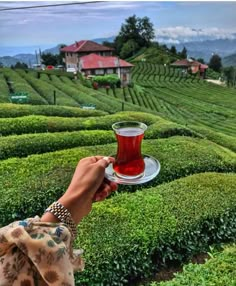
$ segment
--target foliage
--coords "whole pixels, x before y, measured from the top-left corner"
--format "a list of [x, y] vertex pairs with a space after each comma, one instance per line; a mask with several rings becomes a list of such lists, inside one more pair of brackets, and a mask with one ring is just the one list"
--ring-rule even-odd
[[235, 90], [207, 82], [197, 76], [181, 73], [178, 69], [174, 69], [170, 67], [146, 62], [141, 62], [136, 64], [132, 71], [132, 79], [134, 86], [138, 85], [142, 89], [139, 93], [134, 89], [129, 91], [131, 99], [135, 104], [157, 111], [160, 116], [183, 125], [192, 125], [209, 128], [217, 132], [223, 133], [229, 136], [235, 136], [236, 125], [235, 124], [236, 111]]
[[226, 78], [227, 86], [231, 87], [235, 87], [236, 85], [236, 68], [232, 66], [228, 67], [227, 67], [223, 69], [223, 73], [225, 78]]
[[18, 62], [14, 65], [11, 65], [11, 68], [16, 69], [27, 69], [28, 67], [28, 65], [24, 63]]
[[[78, 132], [67, 132], [76, 129], [90, 128], [97, 129], [98, 127], [92, 119], [90, 127], [88, 124], [89, 120], [77, 121], [79, 120], [69, 121], [67, 127], [64, 121], [59, 118], [50, 124], [54, 125], [54, 130], [50, 129], [51, 132], [34, 134], [27, 134], [2, 137], [0, 143], [0, 160], [12, 157], [24, 157], [33, 154], [37, 154], [81, 146], [98, 145], [111, 143], [116, 141], [113, 131], [111, 130], [111, 124], [119, 120], [131, 120], [136, 118], [125, 114], [119, 117], [115, 116], [107, 117], [105, 121], [100, 117], [100, 119], [104, 124], [101, 128], [109, 130], [95, 130], [90, 131], [86, 130], [82, 130]], [[158, 122], [148, 126], [145, 136], [146, 139], [165, 138], [178, 135], [192, 136], [196, 137], [197, 134], [190, 130], [174, 123], [168, 122], [157, 118]], [[20, 125], [24, 133], [27, 132], [24, 123]], [[55, 130], [61, 131], [61, 124], [66, 132], [55, 132]], [[145, 122], [145, 113], [142, 118], [140, 115], [139, 119]], [[37, 127], [33, 125], [32, 131], [37, 132]], [[31, 117], [29, 121], [35, 122]], [[147, 119], [146, 123], [150, 123]], [[55, 124], [57, 122], [60, 124]]]
[[234, 186], [236, 175], [209, 173], [196, 175], [154, 188], [140, 191], [133, 194], [121, 194], [95, 206], [92, 213], [81, 223], [79, 230], [80, 235], [77, 240], [77, 246], [85, 248], [86, 270], [77, 276], [77, 285], [133, 285], [132, 280], [138, 277], [148, 277], [153, 270], [153, 260], [158, 266], [168, 264], [175, 261], [182, 262], [200, 251], [206, 251], [209, 244], [230, 239], [235, 239], [236, 231], [235, 225], [236, 221], [235, 211], [236, 195], [234, 191]]
[[[157, 116], [151, 114], [135, 112], [121, 112], [113, 115], [99, 116], [104, 114], [97, 113], [97, 117], [93, 116], [93, 112], [88, 112], [81, 110], [82, 113], [77, 112], [77, 118], [68, 118], [37, 116], [36, 115], [13, 118], [4, 118], [0, 119], [0, 131], [2, 136], [17, 134], [19, 134], [49, 132], [74, 131], [79, 130], [95, 130], [93, 129], [111, 130], [111, 125], [118, 121], [124, 121], [131, 120], [144, 122], [148, 125], [151, 125], [146, 132], [145, 138], [150, 138], [165, 137], [177, 135], [193, 136], [197, 137], [198, 135], [193, 131], [183, 126], [163, 119]], [[51, 111], [53, 113], [53, 108], [52, 110], [48, 109], [48, 114], [49, 116]], [[59, 116], [59, 113], [54, 113], [54, 115]], [[81, 119], [79, 118], [81, 113]]]
[[219, 72], [221, 71], [222, 67], [221, 57], [219, 55], [215, 54], [210, 58], [209, 64], [209, 68], [213, 69], [214, 71]]
[[182, 51], [179, 53], [179, 55], [182, 59], [186, 59], [187, 57], [187, 51], [186, 47], [183, 47]]
[[[136, 47], [136, 50], [132, 50], [132, 52], [137, 52], [140, 48], [149, 46], [151, 41], [155, 36], [153, 25], [150, 21], [151, 20], [147, 17], [140, 18], [135, 15], [132, 16], [126, 19], [124, 24], [122, 24], [120, 31], [118, 35], [115, 39], [115, 46], [118, 53], [119, 55], [124, 45], [124, 44], [128, 42], [128, 41], [132, 41], [133, 45], [132, 43], [133, 48]], [[135, 42], [135, 47], [134, 45]]]
[[208, 68], [206, 72], [207, 78], [212, 79], [219, 80], [220, 76], [221, 78], [221, 73], [219, 72], [217, 72], [210, 68]]
[[22, 105], [24, 104], [19, 105], [8, 103], [1, 103], [0, 106], [0, 118], [12, 118], [25, 116], [32, 115], [59, 116], [57, 117], [85, 117], [94, 116], [92, 117], [106, 115], [107, 113], [103, 111], [97, 110], [84, 110], [80, 108], [74, 107], [65, 106], [47, 105]]
[[[42, 61], [43, 64], [47, 66], [50, 65], [54, 66], [59, 65], [64, 65], [63, 58], [64, 56], [62, 52], [60, 50], [59, 54], [46, 53], [42, 53], [41, 57]], [[66, 46], [65, 44], [61, 44], [60, 47], [60, 49]]]
[[225, 246], [223, 252], [218, 252], [211, 254], [211, 258], [203, 265], [195, 264], [189, 264], [185, 266], [182, 273], [177, 273], [172, 281], [157, 283], [153, 282], [150, 286], [181, 286], [186, 285], [197, 286], [208, 285], [215, 286], [222, 285], [233, 286], [235, 285], [236, 269], [236, 244], [231, 244], [233, 245]]
[[[20, 219], [40, 214], [44, 211], [45, 205], [49, 205], [52, 201], [57, 199], [60, 194], [67, 188], [77, 162], [84, 157], [99, 154], [109, 155], [115, 154], [117, 145], [115, 142], [111, 144], [88, 146], [37, 155], [32, 155], [25, 158], [13, 158], [6, 160], [0, 161], [0, 193], [1, 197], [0, 206], [0, 210], [1, 224], [9, 223], [12, 219], [12, 215]], [[196, 173], [213, 171], [224, 172], [235, 172], [236, 168], [236, 159], [234, 154], [208, 141], [195, 138], [183, 137], [176, 136], [165, 139], [160, 139], [144, 140], [142, 148], [143, 154], [148, 154], [158, 159], [161, 165], [161, 174], [147, 184], [132, 186], [119, 186], [119, 192], [133, 192], [138, 189], [144, 189], [150, 186], [154, 186]], [[99, 139], [95, 131], [90, 133], [90, 142], [99, 142], [106, 142], [106, 137]], [[53, 147], [56, 142], [52, 141], [49, 145]], [[34, 199], [37, 203], [31, 204]], [[49, 196], [50, 191], [54, 194]], [[108, 139], [113, 141], [113, 138]]]
[[132, 39], [129, 40], [125, 43], [123, 45], [120, 53], [120, 57], [124, 59], [125, 59], [134, 55], [138, 49], [139, 47], [137, 43]]
[[93, 77], [93, 82], [97, 82], [99, 85], [100, 86], [104, 86], [108, 85], [112, 87], [116, 87], [120, 82], [120, 80], [117, 74], [108, 74], [110, 75], [98, 76]]
[[56, 66], [58, 63], [59, 65], [58, 60], [58, 56], [56, 55], [51, 54], [53, 53], [44, 53], [41, 55], [42, 63], [47, 66], [49, 65]]

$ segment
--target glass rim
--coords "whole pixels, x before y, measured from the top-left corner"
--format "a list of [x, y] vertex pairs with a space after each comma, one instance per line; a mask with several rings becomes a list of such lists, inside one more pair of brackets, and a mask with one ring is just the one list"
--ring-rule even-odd
[[138, 127], [142, 129], [144, 132], [148, 127], [145, 123], [137, 121], [118, 121], [120, 122], [116, 122], [112, 124], [112, 128], [115, 132], [116, 131], [122, 128], [129, 127]]

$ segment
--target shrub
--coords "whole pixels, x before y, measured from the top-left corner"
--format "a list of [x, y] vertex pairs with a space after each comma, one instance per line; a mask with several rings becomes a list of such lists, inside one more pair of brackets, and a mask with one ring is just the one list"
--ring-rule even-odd
[[179, 286], [188, 285], [195, 286], [210, 285], [214, 286], [220, 285], [235, 286], [236, 268], [236, 245], [235, 244], [226, 247], [225, 246], [223, 252], [214, 253], [212, 257], [204, 264], [189, 264], [185, 266], [182, 273], [177, 273], [172, 281], [157, 283], [153, 283], [149, 286]]
[[150, 124], [155, 122], [160, 119], [160, 118], [150, 114], [138, 113], [127, 113], [119, 113], [98, 118], [94, 117], [84, 118], [63, 118], [53, 117], [35, 116], [31, 116], [15, 118], [8, 118], [0, 119], [0, 133], [3, 135], [17, 134], [32, 133], [51, 132], [66, 131], [72, 131], [84, 129], [98, 129], [111, 130], [111, 124], [117, 121], [128, 120], [137, 120], [142, 121], [149, 125]]
[[120, 81], [120, 80], [117, 74], [111, 74], [107, 75], [101, 76], [96, 76], [93, 78], [93, 82], [95, 82], [99, 84], [99, 86], [103, 86], [110, 85], [112, 87], [114, 87], [118, 85]]
[[[39, 154], [47, 152], [80, 146], [85, 146], [111, 143], [116, 141], [113, 130], [104, 131], [100, 130], [84, 131], [83, 130], [78, 132], [62, 132], [30, 134], [14, 135], [0, 138], [0, 160], [12, 157], [24, 157], [33, 154]], [[178, 135], [184, 135], [195, 136], [195, 134], [189, 130], [174, 123], [164, 121], [160, 120], [158, 124], [154, 124], [150, 125], [144, 139], [163, 138]], [[81, 121], [73, 120], [74, 124], [66, 128], [70, 129], [77, 128], [82, 129], [87, 126]], [[63, 123], [57, 120], [59, 128], [61, 129], [67, 127]], [[108, 120], [104, 122], [108, 122], [111, 130], [110, 125], [111, 121], [115, 121], [113, 116], [109, 116]], [[52, 126], [54, 131], [58, 128], [51, 122]], [[107, 129], [106, 124], [100, 127]], [[34, 120], [30, 120], [33, 126]], [[35, 127], [33, 131], [37, 131]], [[27, 129], [23, 129], [23, 131], [27, 131]], [[21, 127], [27, 125], [22, 125]]]
[[236, 142], [235, 137], [227, 135], [223, 133], [214, 131], [209, 128], [200, 127], [191, 125], [190, 128], [196, 131], [206, 137], [207, 139], [212, 141], [218, 144], [228, 148], [233, 151], [236, 152]]
[[[13, 218], [23, 218], [44, 212], [45, 205], [49, 204], [59, 196], [67, 187], [77, 163], [81, 158], [98, 154], [108, 155], [115, 154], [116, 150], [116, 143], [111, 144], [83, 147], [43, 154], [41, 155], [32, 155], [22, 159], [17, 158], [13, 158], [0, 162], [0, 194], [1, 198], [0, 205], [0, 224], [4, 224], [10, 222]], [[120, 186], [119, 191], [134, 191], [138, 189], [143, 189], [149, 186], [154, 186], [196, 173], [212, 171], [228, 172], [232, 172], [236, 170], [236, 161], [232, 154], [218, 146], [205, 140], [196, 139], [184, 137], [172, 137], [167, 139], [151, 140], [144, 140], [142, 149], [144, 154], [148, 154], [156, 158], [160, 161], [161, 167], [160, 175], [148, 183], [142, 185], [132, 186]]]
[[7, 104], [0, 104], [0, 118], [5, 118], [18, 117], [30, 115], [41, 115], [50, 116], [71, 117], [80, 117], [99, 116], [107, 114], [106, 112], [98, 110], [84, 110], [80, 108], [74, 107], [65, 106], [47, 105], [22, 105], [24, 104], [18, 105], [9, 103]]
[[38, 154], [76, 147], [81, 146], [97, 145], [110, 143], [115, 142], [115, 137], [112, 131], [104, 131], [100, 130], [92, 131], [86, 131], [82, 131], [76, 132], [45, 133], [33, 134], [10, 136], [1, 138], [0, 145], [0, 160], [5, 159], [12, 157], [25, 157], [31, 154]]
[[76, 245], [85, 249], [86, 268], [83, 273], [78, 274], [76, 281], [79, 285], [132, 285], [133, 279], [147, 276], [162, 264], [168, 264], [174, 261], [182, 262], [200, 251], [206, 251], [210, 243], [224, 241], [235, 240], [236, 230], [236, 197], [235, 186], [236, 174], [230, 174], [205, 173], [187, 177], [161, 186], [132, 194], [120, 194], [100, 204], [95, 205], [91, 214], [83, 220], [79, 227], [79, 234]]

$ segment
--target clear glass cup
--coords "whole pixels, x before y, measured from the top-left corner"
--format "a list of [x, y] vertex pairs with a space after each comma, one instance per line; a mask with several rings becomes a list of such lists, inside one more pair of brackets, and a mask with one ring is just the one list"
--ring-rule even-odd
[[117, 151], [115, 163], [113, 165], [113, 169], [116, 175], [121, 178], [128, 179], [134, 179], [142, 177], [144, 175], [145, 165], [144, 159], [142, 155], [141, 148], [142, 140], [144, 137], [144, 133], [147, 128], [147, 125], [141, 122], [131, 121], [124, 121], [118, 122], [113, 124], [112, 127], [115, 133], [117, 140], [118, 145], [117, 146]]

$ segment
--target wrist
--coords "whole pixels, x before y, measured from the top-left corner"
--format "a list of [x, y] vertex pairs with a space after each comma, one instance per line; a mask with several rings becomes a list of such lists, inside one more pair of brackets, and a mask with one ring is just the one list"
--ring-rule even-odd
[[71, 232], [73, 240], [74, 239], [75, 239], [77, 235], [77, 225], [74, 221], [70, 213], [67, 208], [58, 201], [53, 203], [46, 209], [46, 210], [41, 220], [42, 221], [58, 222], [58, 221], [63, 223], [66, 224], [66, 225]]
[[83, 213], [83, 209], [84, 209], [86, 203], [85, 199], [83, 199], [81, 195], [70, 195], [65, 193], [58, 201], [60, 203], [70, 212], [72, 218], [75, 223], [75, 224], [79, 224], [83, 217], [84, 217]]

